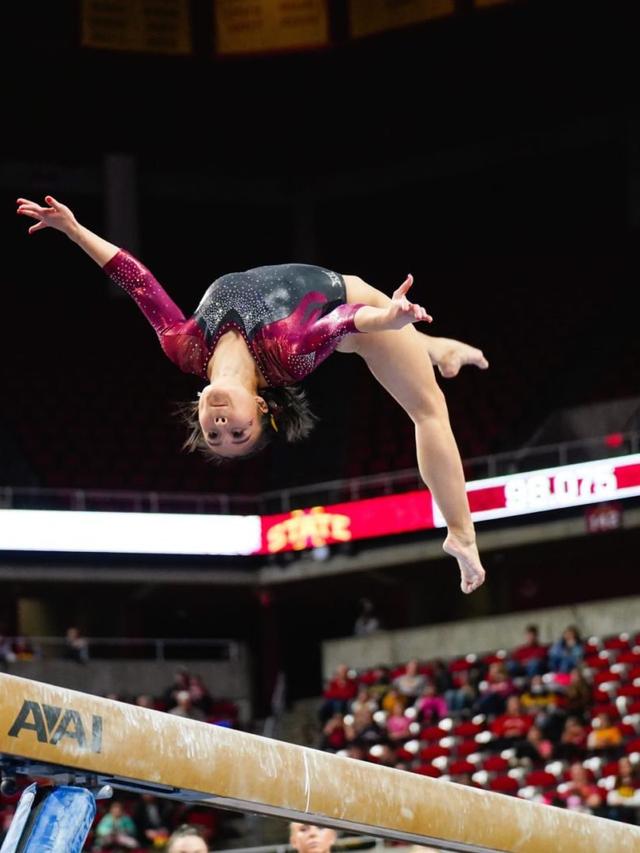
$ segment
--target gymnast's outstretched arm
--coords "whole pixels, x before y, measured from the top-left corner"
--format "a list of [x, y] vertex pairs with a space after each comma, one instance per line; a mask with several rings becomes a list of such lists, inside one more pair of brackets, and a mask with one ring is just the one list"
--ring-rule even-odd
[[45, 196], [46, 208], [32, 201], [22, 198], [17, 199], [17, 213], [37, 220], [29, 229], [29, 235], [48, 227], [58, 230], [83, 249], [105, 272], [109, 277], [132, 297], [159, 336], [163, 335], [167, 330], [185, 321], [184, 315], [180, 309], [170, 298], [150, 271], [130, 254], [92, 232], [78, 222], [70, 208], [50, 196]]

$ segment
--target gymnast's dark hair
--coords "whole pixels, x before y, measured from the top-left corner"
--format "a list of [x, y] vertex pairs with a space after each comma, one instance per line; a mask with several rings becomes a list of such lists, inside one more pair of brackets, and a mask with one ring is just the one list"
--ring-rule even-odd
[[[259, 389], [259, 393], [268, 405], [268, 412], [261, 415], [261, 433], [250, 452], [243, 456], [234, 458], [246, 459], [258, 453], [273, 439], [282, 440], [288, 443], [295, 443], [307, 437], [313, 428], [317, 419], [311, 411], [305, 392], [298, 386], [282, 386], [284, 387]], [[198, 417], [198, 400], [179, 405], [178, 413], [187, 426], [188, 434], [183, 444], [183, 449], [189, 452], [200, 451], [209, 461], [220, 464], [229, 460], [217, 453], [207, 443], [201, 429]]]

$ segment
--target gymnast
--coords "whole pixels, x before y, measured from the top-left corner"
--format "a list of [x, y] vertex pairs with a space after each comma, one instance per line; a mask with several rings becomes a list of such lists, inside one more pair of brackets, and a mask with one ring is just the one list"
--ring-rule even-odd
[[412, 324], [432, 319], [425, 309], [407, 298], [413, 280], [410, 274], [390, 298], [355, 276], [343, 275], [315, 266], [296, 264], [269, 266], [221, 276], [210, 285], [192, 316], [186, 318], [147, 268], [129, 254], [80, 225], [69, 208], [48, 195], [43, 206], [24, 198], [17, 199], [17, 213], [37, 220], [29, 229], [29, 235], [48, 227], [61, 231], [101, 266], [107, 275], [133, 298], [155, 330], [165, 354], [184, 372], [196, 374], [208, 382], [191, 408], [186, 450], [200, 450], [217, 462], [248, 455], [261, 449], [276, 433], [290, 443], [306, 437], [315, 421], [298, 384], [335, 350], [360, 355], [378, 381], [403, 408], [414, 424], [418, 466], [447, 524], [448, 534], [442, 548], [459, 562], [462, 592], [471, 593], [483, 583], [485, 575], [476, 546], [475, 533], [468, 505], [460, 456], [450, 425], [445, 398], [436, 381], [432, 363], [447, 377], [455, 376], [463, 365], [489, 366], [481, 351], [460, 342], [423, 335]]

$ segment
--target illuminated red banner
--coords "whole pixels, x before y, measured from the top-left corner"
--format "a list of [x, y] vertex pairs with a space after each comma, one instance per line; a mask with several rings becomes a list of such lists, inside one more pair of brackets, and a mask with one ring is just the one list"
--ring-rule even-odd
[[261, 553], [273, 553], [289, 550], [299, 550], [376, 536], [381, 536], [434, 528], [431, 494], [425, 490], [408, 493], [339, 504], [324, 507], [320, 506], [295, 510], [290, 513], [262, 517], [262, 542]]
[[[640, 454], [515, 474], [467, 483], [467, 492], [473, 519], [477, 522], [574, 507], [640, 495]], [[262, 540], [260, 553], [275, 553], [287, 550], [300, 550], [353, 540], [397, 534], [446, 526], [444, 520], [429, 491], [415, 491], [408, 493], [326, 506], [297, 509], [290, 513], [262, 517]]]

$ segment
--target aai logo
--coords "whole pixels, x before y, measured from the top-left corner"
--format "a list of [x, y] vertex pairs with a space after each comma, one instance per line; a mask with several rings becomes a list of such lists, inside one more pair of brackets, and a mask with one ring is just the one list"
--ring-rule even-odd
[[64, 709], [48, 704], [25, 700], [17, 716], [8, 733], [10, 737], [19, 738], [23, 732], [34, 731], [38, 742], [56, 746], [65, 739], [74, 741], [81, 750], [100, 753], [102, 746], [103, 718], [97, 715], [85, 715], [84, 719], [80, 712], [69, 708]]

